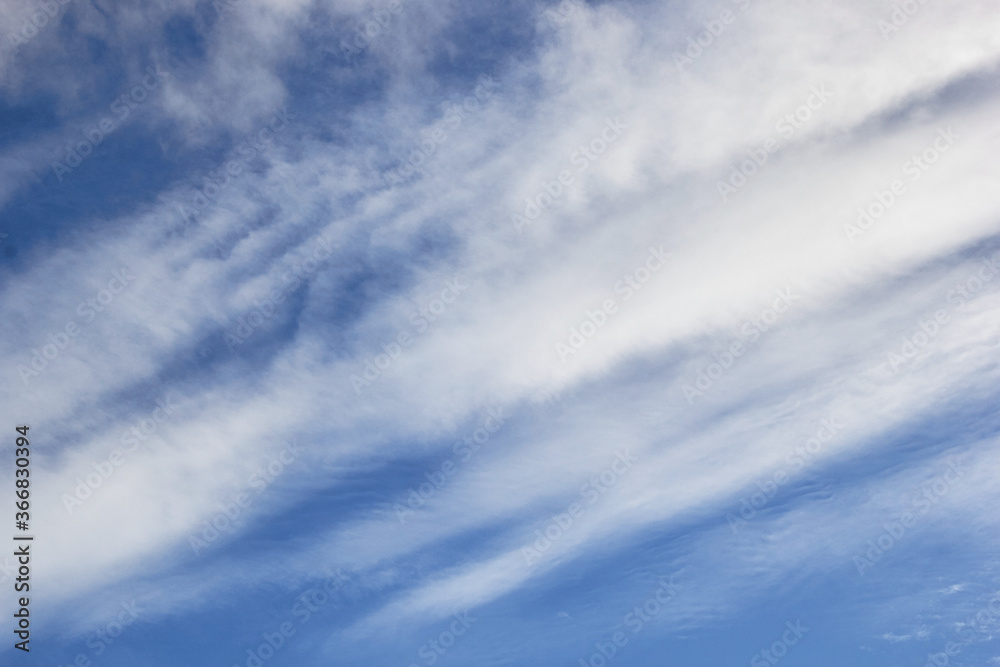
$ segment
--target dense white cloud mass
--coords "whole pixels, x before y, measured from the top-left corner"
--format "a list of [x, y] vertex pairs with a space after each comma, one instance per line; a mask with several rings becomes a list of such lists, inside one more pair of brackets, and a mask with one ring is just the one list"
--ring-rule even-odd
[[[995, 659], [997, 518], [1000, 255], [995, 158], [1000, 142], [995, 3], [872, 2], [504, 3], [237, 0], [137, 3], [23, 0], [0, 7], [2, 220], [3, 425], [31, 425], [36, 652], [63, 665], [82, 655], [96, 664], [605, 664], [941, 664], [939, 655], [977, 665]], [[0, 460], [9, 489], [15, 460]], [[14, 584], [9, 556], [1, 585]]]

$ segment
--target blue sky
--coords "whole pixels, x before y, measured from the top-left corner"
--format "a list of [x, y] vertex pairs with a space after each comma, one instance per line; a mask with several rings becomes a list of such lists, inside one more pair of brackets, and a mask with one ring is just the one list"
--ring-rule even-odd
[[[1000, 663], [998, 554], [1000, 227], [996, 180], [999, 46], [992, 3], [605, 2], [473, 2], [264, 0], [135, 2], [10, 0], [0, 7], [0, 343], [3, 428], [31, 425], [34, 546], [31, 655], [3, 645], [3, 665], [519, 665], [992, 665]], [[12, 557], [0, 558], [5, 618], [14, 613]], [[14, 457], [2, 458], [1, 483], [13, 489]]]

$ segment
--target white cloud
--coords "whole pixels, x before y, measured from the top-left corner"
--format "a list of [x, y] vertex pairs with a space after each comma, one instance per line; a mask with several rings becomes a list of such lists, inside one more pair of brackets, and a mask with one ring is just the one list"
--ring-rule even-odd
[[[499, 75], [499, 91], [440, 144], [424, 176], [389, 189], [372, 159], [416, 143], [425, 124], [429, 55], [416, 53], [422, 40], [445, 34], [454, 11], [413, 8], [370, 52], [388, 70], [385, 97], [348, 115], [358, 135], [335, 142], [312, 115], [278, 139], [259, 168], [236, 179], [183, 235], [167, 236], [200, 184], [196, 174], [129, 218], [120, 232], [83, 232], [72, 249], [52, 244], [36, 252], [29, 270], [5, 280], [0, 299], [17, 328], [0, 349], [10, 380], [0, 392], [11, 415], [45, 426], [39, 518], [53, 537], [41, 559], [55, 600], [162, 573], [196, 528], [243, 487], [248, 474], [285, 438], [308, 442], [307, 464], [248, 523], [279, 513], [310, 491], [416, 453], [449, 456], [452, 430], [500, 403], [514, 415], [492, 451], [469, 466], [405, 527], [381, 504], [345, 522], [332, 518], [285, 559], [306, 571], [328, 553], [377, 580], [407, 556], [473, 530], [520, 520], [462, 562], [430, 569], [357, 627], [440, 615], [500, 598], [584, 554], [677, 525], [693, 514], [706, 520], [686, 559], [703, 595], [676, 611], [700, 618], [742, 603], [728, 588], [733, 577], [755, 575], [761, 587], [803, 570], [839, 566], [940, 462], [935, 456], [837, 498], [785, 507], [756, 520], [774, 539], [747, 547], [733, 540], [724, 517], [747, 487], [769, 474], [834, 411], [850, 426], [818, 457], [817, 468], [864, 455], [934, 406], [986, 396], [995, 379], [997, 283], [987, 283], [961, 310], [948, 301], [949, 289], [975, 272], [981, 259], [964, 255], [994, 234], [999, 202], [991, 197], [997, 99], [973, 75], [992, 72], [1000, 49], [983, 3], [924, 7], [904, 30], [884, 41], [875, 27], [882, 10], [857, 1], [826, 7], [757, 2], [682, 74], [671, 57], [702, 19], [677, 20], [671, 8], [583, 8], [530, 55]], [[308, 3], [247, 2], [226, 14], [208, 38], [208, 65], [172, 78], [156, 108], [196, 145], [226, 130], [242, 136], [291, 98], [279, 72], [301, 54], [295, 38], [318, 8]], [[193, 361], [311, 253], [319, 237], [333, 238], [336, 253], [251, 341], [275, 338], [274, 324], [294, 317], [298, 328], [264, 362], [225, 356], [201, 374]], [[520, 546], [623, 446], [644, 462], [555, 545], [535, 570], [524, 566]], [[179, 395], [176, 415], [72, 517], [57, 499], [114, 448], [122, 430], [149, 411], [163, 391]], [[44, 372], [24, 387], [16, 371], [100, 289], [121, 264], [138, 277]], [[414, 331], [409, 315], [457, 275], [471, 287], [360, 396], [349, 381], [400, 330]], [[682, 389], [703, 371], [786, 286], [802, 297], [704, 396], [689, 405]], [[834, 94], [727, 203], [721, 203], [716, 185], [821, 84]], [[997, 463], [984, 445], [968, 484], [948, 495], [940, 516], [919, 530], [940, 532], [954, 515], [993, 529], [994, 516], [977, 512]], [[950, 323], [896, 374], [880, 363], [938, 309], [948, 309]], [[565, 364], [554, 347], [609, 297], [621, 310]], [[565, 169], [575, 176], [565, 194], [519, 235], [509, 219]], [[853, 245], [843, 228], [896, 178], [908, 191]], [[189, 578], [178, 595], [146, 602], [161, 611], [247, 575], [208, 569]], [[628, 302], [614, 286], [661, 244], [672, 257]], [[960, 136], [935, 164], [910, 181], [903, 164], [949, 126]], [[572, 155], [619, 116], [628, 128], [582, 172]], [[546, 424], [540, 396], [577, 391], [579, 402], [549, 410], [561, 420]], [[432, 232], [450, 242], [431, 257], [417, 250]], [[400, 277], [394, 282], [359, 281], [363, 270]], [[335, 321], [354, 301], [363, 304], [354, 320]], [[246, 566], [279, 579], [277, 568]], [[395, 265], [406, 252], [418, 266]], [[366, 6], [335, 7], [359, 16]]]

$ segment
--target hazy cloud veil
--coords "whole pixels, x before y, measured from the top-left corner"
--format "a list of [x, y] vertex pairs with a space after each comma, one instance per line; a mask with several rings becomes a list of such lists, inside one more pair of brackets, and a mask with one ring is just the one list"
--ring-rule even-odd
[[1, 556], [7, 665], [434, 665], [987, 665], [1000, 662], [999, 514], [1000, 210], [996, 157], [1000, 149], [997, 4], [980, 0], [793, 3], [759, 0], [684, 2], [338, 0], [10, 0], [0, 7], [0, 277], [4, 501], [13, 529], [16, 425], [31, 426], [32, 655], [14, 649], [16, 556]]

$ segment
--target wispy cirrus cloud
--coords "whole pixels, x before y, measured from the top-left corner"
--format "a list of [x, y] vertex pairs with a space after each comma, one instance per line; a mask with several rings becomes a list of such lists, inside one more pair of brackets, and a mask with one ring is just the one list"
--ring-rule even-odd
[[[19, 252], [2, 267], [4, 414], [36, 433], [39, 590], [53, 610], [41, 627], [53, 659], [65, 662], [130, 599], [146, 610], [127, 636], [107, 649], [107, 664], [147, 665], [151, 646], [211, 618], [214, 636], [171, 651], [173, 661], [240, 663], [285, 620], [299, 633], [268, 661], [301, 664], [368, 658], [419, 665], [455, 614], [472, 610], [477, 622], [439, 660], [547, 664], [589, 656], [665, 578], [676, 573], [679, 591], [616, 656], [635, 665], [665, 654], [710, 665], [752, 660], [799, 617], [812, 629], [787, 659], [878, 664], [912, 659], [911, 646], [948, 637], [951, 601], [934, 592], [952, 586], [993, 587], [995, 438], [997, 200], [992, 193], [998, 45], [987, 4], [925, 5], [887, 40], [879, 32], [885, 10], [854, 1], [826, 7], [757, 1], [676, 6], [609, 3], [461, 5], [239, 1], [218, 12], [208, 3], [72, 5], [3, 67], [4, 112], [24, 134], [2, 137], [6, 233]], [[157, 91], [59, 185], [49, 165], [148, 66], [169, 71]], [[246, 503], [248, 484], [289, 440], [300, 448], [294, 467], [266, 478], [267, 495]], [[348, 583], [301, 623], [302, 595], [342, 569]], [[465, 444], [494, 412], [505, 420], [460, 466]], [[897, 537], [891, 530], [930, 488], [934, 506]], [[704, 29], [713, 39], [681, 69], [674, 60]], [[100, 296], [121, 266], [130, 268], [129, 284], [104, 305]], [[172, 414], [147, 434], [141, 425], [166, 395]], [[381, 28], [346, 55], [340, 45], [374, 20]], [[956, 459], [964, 473], [940, 495], [934, 481]], [[126, 432], [137, 424], [145, 438], [116, 465]], [[221, 516], [230, 520], [205, 549], [190, 547]], [[864, 552], [885, 533], [894, 543], [874, 561]], [[293, 119], [265, 138], [260, 134], [277, 112]], [[837, 436], [811, 442], [834, 414]], [[78, 310], [89, 298], [103, 307], [89, 320]], [[969, 659], [989, 649], [977, 640], [963, 649]], [[881, 654], [853, 647], [878, 640]], [[754, 608], [775, 623], [751, 622]], [[871, 560], [860, 577], [854, 557]]]

